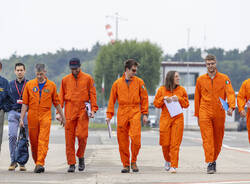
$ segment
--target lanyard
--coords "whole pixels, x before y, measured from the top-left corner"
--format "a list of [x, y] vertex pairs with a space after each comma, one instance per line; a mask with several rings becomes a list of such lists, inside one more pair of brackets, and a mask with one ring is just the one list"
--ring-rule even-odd
[[16, 81], [15, 79], [15, 84], [20, 100], [22, 96], [22, 95], [26, 82], [26, 81], [25, 79], [22, 89], [20, 94], [20, 92], [17, 85]]

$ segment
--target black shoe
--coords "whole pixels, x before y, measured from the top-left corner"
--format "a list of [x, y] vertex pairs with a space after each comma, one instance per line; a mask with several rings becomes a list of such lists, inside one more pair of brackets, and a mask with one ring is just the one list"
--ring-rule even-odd
[[207, 174], [214, 174], [215, 172], [214, 168], [214, 164], [213, 163], [209, 163], [207, 169]]
[[138, 172], [139, 170], [135, 162], [133, 163], [131, 163], [131, 168], [133, 172]]
[[84, 157], [80, 158], [79, 159], [79, 163], [78, 170], [80, 171], [84, 171], [85, 168]]
[[130, 171], [130, 167], [129, 166], [125, 166], [121, 171], [121, 173], [129, 173]]
[[212, 163], [213, 165], [214, 172], [216, 172], [216, 161], [215, 161]]
[[46, 170], [45, 169], [44, 167], [40, 165], [36, 165], [35, 170], [34, 168], [34, 173], [42, 173]]
[[67, 172], [75, 172], [75, 165], [73, 164], [71, 165], [70, 165]]

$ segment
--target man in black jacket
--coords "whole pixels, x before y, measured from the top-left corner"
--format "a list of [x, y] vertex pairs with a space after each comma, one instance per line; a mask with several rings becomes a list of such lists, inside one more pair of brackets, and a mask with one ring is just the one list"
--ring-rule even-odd
[[[16, 152], [15, 152], [17, 144], [17, 137], [20, 117], [22, 105], [22, 96], [25, 86], [28, 81], [28, 80], [25, 79], [25, 65], [22, 63], [16, 63], [15, 65], [15, 69], [16, 79], [10, 82], [10, 88], [11, 96], [15, 103], [11, 106], [11, 110], [8, 114], [8, 118], [9, 136], [9, 146], [11, 162], [8, 170], [10, 171], [14, 171], [17, 166], [17, 164], [15, 158]], [[26, 113], [24, 120], [24, 126], [26, 134], [26, 138], [28, 135], [28, 130], [27, 115]], [[19, 164], [20, 166], [20, 171], [26, 171], [25, 165]]]
[[[9, 111], [11, 107], [11, 103], [13, 102], [11, 97], [10, 96], [10, 88], [8, 80], [0, 76], [0, 153], [1, 151], [1, 147], [3, 134], [4, 116], [5, 112], [7, 112]], [[0, 73], [2, 70], [2, 64], [0, 61]]]

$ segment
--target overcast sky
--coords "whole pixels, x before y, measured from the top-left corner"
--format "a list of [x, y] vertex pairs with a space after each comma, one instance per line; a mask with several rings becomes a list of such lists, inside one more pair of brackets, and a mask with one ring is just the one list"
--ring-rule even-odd
[[[7, 58], [14, 53], [18, 55], [53, 52], [62, 48], [66, 49], [77, 48], [81, 49], [86, 48], [90, 48], [98, 41], [102, 44], [107, 44], [110, 40], [105, 29], [105, 24], [110, 23], [115, 35], [115, 19], [105, 17], [117, 13], [126, 20], [119, 21], [119, 32], [118, 37], [122, 40], [127, 39], [148, 40], [159, 45], [163, 49], [164, 53], [173, 54], [179, 49], [189, 46], [203, 48], [220, 47], [226, 50], [237, 48], [243, 51], [250, 42], [250, 26], [249, 22], [250, 14], [250, 0], [0, 0], [0, 58]], [[188, 45], [188, 28], [190, 31], [190, 37]]]

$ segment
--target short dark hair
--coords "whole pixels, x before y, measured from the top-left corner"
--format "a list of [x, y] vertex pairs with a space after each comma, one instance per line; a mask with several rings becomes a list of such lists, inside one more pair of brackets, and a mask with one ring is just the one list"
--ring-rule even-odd
[[169, 71], [166, 75], [165, 82], [165, 86], [168, 91], [171, 91], [177, 87], [176, 85], [175, 87], [174, 81], [175, 73], [178, 71]]
[[15, 65], [15, 69], [16, 71], [16, 67], [20, 66], [24, 66], [23, 67], [25, 71], [25, 65], [22, 63], [16, 63]]
[[133, 65], [134, 66], [137, 66], [135, 67], [139, 66], [139, 63], [134, 59], [129, 59], [125, 61], [124, 64], [124, 68], [126, 72], [126, 68], [131, 69]]
[[208, 54], [205, 59], [205, 61], [210, 60], [216, 61], [216, 56], [212, 55], [213, 54]]
[[0, 69], [2, 69], [2, 63], [0, 61]]
[[45, 64], [36, 64], [35, 68], [37, 72], [47, 71], [45, 69]]

